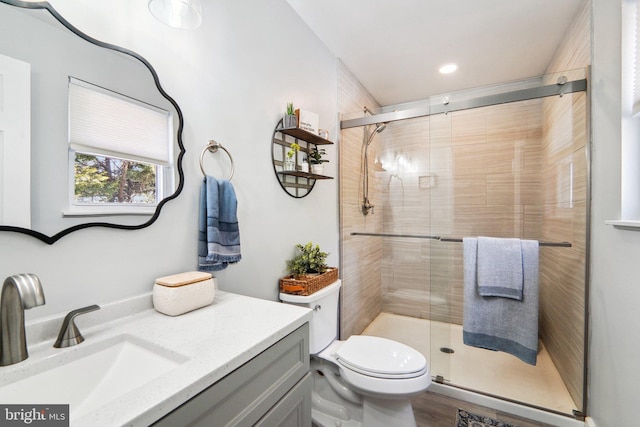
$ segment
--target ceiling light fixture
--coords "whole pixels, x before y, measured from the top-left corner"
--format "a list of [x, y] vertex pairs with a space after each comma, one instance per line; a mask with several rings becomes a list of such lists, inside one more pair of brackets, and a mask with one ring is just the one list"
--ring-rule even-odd
[[458, 68], [457, 64], [453, 63], [449, 63], [451, 64], [446, 64], [442, 66], [439, 68], [439, 72], [443, 74], [450, 74], [456, 71]]
[[174, 28], [185, 29], [196, 29], [201, 23], [201, 0], [149, 0], [148, 6], [149, 10], [154, 17], [161, 22]]

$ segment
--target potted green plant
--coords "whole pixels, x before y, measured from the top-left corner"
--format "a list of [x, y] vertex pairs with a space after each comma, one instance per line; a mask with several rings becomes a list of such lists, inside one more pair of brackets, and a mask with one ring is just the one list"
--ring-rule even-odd
[[287, 105], [286, 112], [283, 118], [283, 128], [296, 128], [297, 126], [297, 117], [295, 114], [293, 103], [289, 102]]
[[287, 157], [285, 160], [284, 165], [284, 170], [287, 171], [294, 171], [295, 169], [295, 156], [298, 152], [300, 149], [300, 145], [296, 143], [291, 143], [290, 148], [286, 153]]
[[319, 245], [314, 245], [311, 241], [304, 245], [296, 244], [297, 252], [295, 257], [286, 261], [288, 270], [291, 274], [280, 279], [280, 291], [286, 293], [301, 295], [309, 295], [338, 280], [338, 269], [334, 267], [328, 267], [326, 263], [326, 259], [329, 254], [321, 250]]
[[287, 267], [289, 271], [294, 277], [298, 279], [311, 274], [323, 274], [327, 269], [326, 259], [329, 254], [326, 252], [321, 251], [319, 245], [309, 242], [304, 245], [300, 244], [297, 244], [298, 254], [292, 259], [287, 261]]
[[328, 162], [328, 160], [323, 158], [324, 155], [326, 155], [326, 151], [323, 149], [319, 149], [315, 146], [309, 153], [308, 157], [311, 168], [311, 173], [315, 174], [322, 175], [324, 171], [324, 167], [323, 163]]

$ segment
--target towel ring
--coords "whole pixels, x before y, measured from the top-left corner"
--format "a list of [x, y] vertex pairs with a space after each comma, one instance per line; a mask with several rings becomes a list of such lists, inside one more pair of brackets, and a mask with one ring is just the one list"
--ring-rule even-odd
[[206, 176], [206, 171], [205, 173], [203, 162], [205, 153], [208, 151], [212, 153], [217, 153], [218, 149], [222, 149], [228, 156], [230, 160], [231, 164], [231, 172], [228, 180], [231, 180], [234, 174], [235, 170], [234, 161], [231, 155], [228, 150], [219, 143], [213, 140], [210, 140], [207, 146], [203, 150], [200, 156], [200, 160], [199, 164], [203, 175]]

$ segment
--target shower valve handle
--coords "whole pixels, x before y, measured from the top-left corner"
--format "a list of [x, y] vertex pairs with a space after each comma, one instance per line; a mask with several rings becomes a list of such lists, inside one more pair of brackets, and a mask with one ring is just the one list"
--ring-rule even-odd
[[369, 202], [368, 198], [365, 198], [364, 202], [363, 200], [362, 211], [364, 215], [366, 215], [371, 211], [372, 215], [373, 214], [374, 206]]

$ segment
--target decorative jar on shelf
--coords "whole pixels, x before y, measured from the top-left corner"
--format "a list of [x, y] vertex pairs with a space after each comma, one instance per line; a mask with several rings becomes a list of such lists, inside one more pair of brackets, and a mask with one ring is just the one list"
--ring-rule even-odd
[[283, 170], [286, 171], [294, 171], [295, 169], [295, 162], [293, 158], [291, 158], [287, 157], [284, 161], [283, 166]]
[[298, 124], [297, 121], [297, 117], [298, 116], [294, 115], [285, 114], [283, 117], [283, 128], [296, 128]]
[[308, 173], [309, 173], [309, 163], [305, 160], [303, 160], [301, 164], [301, 172]]
[[321, 162], [320, 164], [312, 164], [311, 167], [311, 173], [318, 175], [322, 175], [324, 172], [324, 166]]
[[298, 117], [295, 113], [295, 110], [292, 102], [288, 102], [285, 114], [283, 117], [283, 128], [294, 128], [298, 127]]

